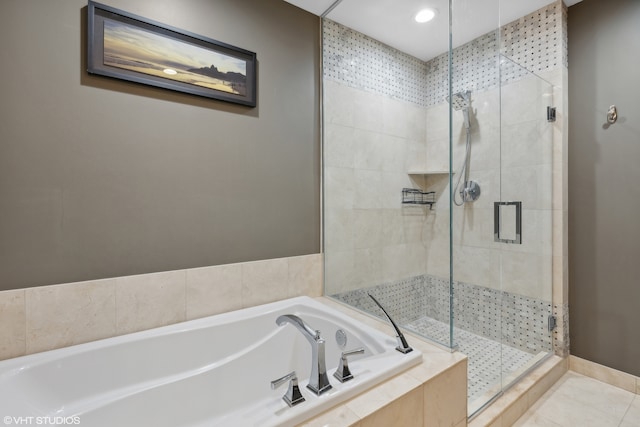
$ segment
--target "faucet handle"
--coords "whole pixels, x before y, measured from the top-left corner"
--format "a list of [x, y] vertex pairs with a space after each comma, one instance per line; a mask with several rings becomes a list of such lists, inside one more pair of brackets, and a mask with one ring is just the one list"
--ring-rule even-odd
[[342, 352], [339, 364], [337, 369], [333, 375], [337, 379], [341, 382], [345, 382], [353, 379], [353, 375], [352, 375], [348, 366], [347, 357], [358, 354], [363, 354], [365, 350], [361, 347], [350, 351]]
[[271, 381], [271, 389], [274, 390], [285, 382], [289, 381], [288, 389], [286, 393], [282, 398], [288, 405], [290, 407], [294, 406], [305, 401], [305, 399], [302, 395], [299, 389], [297, 375], [295, 371], [293, 371], [288, 374], [282, 377], [275, 380]]

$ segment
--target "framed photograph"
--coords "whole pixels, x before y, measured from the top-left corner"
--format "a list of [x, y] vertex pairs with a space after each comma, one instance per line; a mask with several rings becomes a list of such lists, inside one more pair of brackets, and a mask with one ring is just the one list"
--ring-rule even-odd
[[88, 7], [88, 53], [87, 60], [89, 73], [116, 78], [252, 107], [256, 107], [256, 54], [252, 52], [156, 22], [89, 0]]

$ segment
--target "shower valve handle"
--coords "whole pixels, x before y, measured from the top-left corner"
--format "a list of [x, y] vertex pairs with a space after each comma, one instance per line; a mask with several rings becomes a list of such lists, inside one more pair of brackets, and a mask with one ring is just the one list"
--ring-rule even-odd
[[290, 407], [294, 406], [305, 401], [305, 399], [302, 395], [299, 389], [297, 375], [295, 371], [293, 371], [288, 374], [282, 377], [271, 382], [271, 388], [275, 389], [286, 382], [289, 381], [288, 389], [286, 393], [282, 398], [288, 405]]

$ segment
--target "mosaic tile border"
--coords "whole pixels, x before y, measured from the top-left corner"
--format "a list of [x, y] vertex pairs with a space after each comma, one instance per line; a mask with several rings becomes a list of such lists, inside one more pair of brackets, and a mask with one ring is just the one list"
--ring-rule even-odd
[[[553, 335], [548, 330], [548, 318], [552, 313], [552, 303], [486, 287], [454, 281], [453, 290], [454, 324], [457, 329], [473, 333], [531, 354], [553, 351]], [[334, 295], [332, 297], [376, 316], [382, 315], [367, 295], [368, 291], [379, 299], [396, 322], [402, 325], [407, 325], [426, 316], [444, 324], [449, 324], [449, 303], [450, 297], [448, 280], [429, 275], [422, 275], [391, 283], [387, 283]], [[427, 336], [439, 342], [448, 342], [448, 337]]]
[[[567, 10], [562, 2], [556, 2], [454, 49], [452, 58], [453, 72], [453, 92], [465, 90], [484, 90], [495, 88], [498, 84], [522, 78], [530, 73], [550, 70], [560, 66], [567, 67]], [[356, 31], [326, 19], [323, 22], [323, 58], [324, 78], [343, 83], [349, 86], [427, 107], [442, 103], [448, 94], [448, 52], [425, 62], [395, 49]], [[501, 55], [506, 56], [511, 61], [501, 61]], [[498, 68], [498, 60], [503, 64]]]
[[387, 96], [420, 105], [424, 105], [424, 99], [427, 89], [425, 76], [427, 71], [426, 64], [422, 61], [349, 28], [327, 19], [323, 19], [323, 66], [324, 78], [347, 84], [348, 86]]
[[401, 325], [408, 324], [424, 316], [424, 276], [417, 276], [393, 282], [385, 283], [367, 288], [362, 288], [337, 294], [329, 295], [338, 300], [382, 319], [383, 314], [367, 294], [370, 293], [380, 301], [395, 321]]

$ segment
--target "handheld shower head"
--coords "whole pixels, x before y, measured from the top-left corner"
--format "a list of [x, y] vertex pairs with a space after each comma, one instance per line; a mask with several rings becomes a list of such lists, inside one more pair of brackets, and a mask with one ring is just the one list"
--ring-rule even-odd
[[450, 102], [452, 106], [456, 111], [467, 108], [469, 107], [470, 95], [470, 90], [465, 92], [459, 92], [454, 94], [450, 97], [445, 98]]
[[454, 110], [458, 111], [462, 110], [464, 121], [464, 127], [469, 130], [470, 126], [469, 112], [470, 104], [470, 91], [454, 93], [451, 97], [446, 98], [449, 103], [450, 103]]
[[[472, 202], [478, 199], [480, 195], [480, 187], [477, 182], [469, 180], [469, 174], [471, 143], [470, 118], [471, 98], [471, 91], [467, 90], [453, 94], [446, 99], [454, 110], [463, 112], [464, 126], [466, 130], [466, 145], [464, 161], [458, 174], [458, 178], [453, 195], [453, 201], [456, 206], [461, 206], [468, 202]], [[461, 180], [464, 175], [464, 186], [460, 189]], [[456, 194], [460, 194], [461, 199], [459, 202]]]

